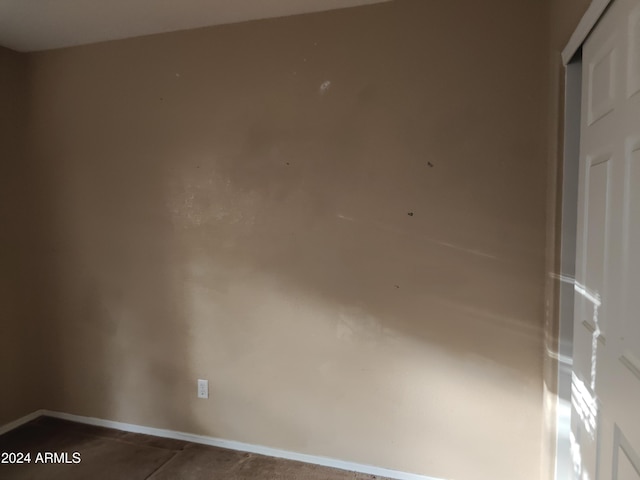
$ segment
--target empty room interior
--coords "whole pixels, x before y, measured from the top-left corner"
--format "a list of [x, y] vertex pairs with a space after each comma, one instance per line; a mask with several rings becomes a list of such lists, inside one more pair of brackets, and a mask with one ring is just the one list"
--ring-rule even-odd
[[[640, 378], [640, 325], [629, 287], [640, 274], [634, 239], [640, 240], [640, 141], [639, 107], [640, 15], [639, 0], [281, 0], [61, 1], [0, 0], [0, 479], [176, 479], [639, 480], [640, 419], [635, 402]], [[629, 163], [597, 151], [617, 141], [629, 146]], [[588, 299], [595, 324], [578, 317]]]

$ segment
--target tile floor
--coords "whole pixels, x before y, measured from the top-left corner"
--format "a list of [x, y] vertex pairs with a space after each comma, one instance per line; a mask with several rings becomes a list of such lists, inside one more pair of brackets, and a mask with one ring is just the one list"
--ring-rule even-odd
[[[388, 480], [381, 477], [345, 471], [254, 454], [239, 452], [181, 441], [85, 425], [49, 417], [41, 417], [0, 437], [0, 452], [30, 452], [31, 463], [19, 465], [0, 464], [0, 479], [33, 480], [147, 480], [247, 480], [251, 479], [296, 480]], [[69, 461], [74, 461], [71, 452], [80, 452], [80, 463], [57, 464], [35, 463], [37, 454], [46, 452], [69, 452]]]

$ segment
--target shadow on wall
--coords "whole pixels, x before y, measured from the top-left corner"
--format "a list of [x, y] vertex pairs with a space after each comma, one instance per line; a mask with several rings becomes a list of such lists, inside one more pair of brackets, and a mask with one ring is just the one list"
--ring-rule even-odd
[[[537, 47], [543, 8], [497, 1], [503, 18], [486, 6], [449, 1], [433, 16], [428, 2], [405, 1], [343, 11], [170, 34], [31, 55], [34, 153], [47, 180], [53, 247], [48, 350], [54, 409], [197, 433], [445, 477], [468, 478], [471, 464], [476, 478], [520, 478], [523, 470], [537, 478], [540, 444], [541, 346], [545, 170], [539, 167], [544, 153], [544, 51]], [[211, 401], [195, 401], [195, 378], [210, 378]], [[459, 465], [460, 449], [468, 453], [469, 465]]]
[[[455, 322], [465, 322], [471, 312], [488, 321], [539, 339], [541, 320], [544, 170], [537, 165], [544, 150], [537, 126], [544, 123], [534, 97], [518, 98], [528, 83], [520, 84], [500, 68], [484, 68], [470, 79], [466, 72], [483, 63], [500, 44], [507, 63], [516, 61], [521, 48], [501, 45], [508, 26], [492, 24], [494, 35], [479, 35], [472, 47], [467, 40], [450, 38], [453, 51], [466, 53], [453, 57], [437, 42], [457, 17], [456, 6], [448, 7], [425, 29], [427, 8], [416, 2], [403, 2], [404, 8], [386, 5], [335, 15], [336, 28], [330, 29], [309, 17], [281, 30], [276, 22], [227, 27], [211, 32], [193, 32], [180, 37], [181, 48], [192, 53], [193, 60], [185, 60], [172, 53], [152, 62], [158, 71], [145, 71], [146, 78], [179, 75], [161, 98], [163, 116], [175, 125], [176, 160], [172, 164], [170, 209], [188, 247], [191, 274], [198, 284], [216, 285], [223, 292], [264, 273], [286, 297], [309, 294], [323, 303], [361, 311], [363, 316], [391, 322], [394, 330], [441, 344], [438, 332], [450, 337], [451, 347], [469, 353]], [[474, 337], [483, 356], [509, 364], [513, 351], [504, 358], [480, 337]], [[529, 119], [513, 122], [522, 110], [533, 112]], [[215, 45], [235, 45], [233, 56]], [[148, 51], [151, 40], [138, 43], [139, 51]], [[469, 36], [481, 28], [468, 22]], [[201, 61], [204, 49], [211, 61]]]
[[[43, 308], [45, 377], [51, 397], [46, 399], [46, 408], [77, 414], [192, 432], [198, 430], [184, 406], [195, 391], [194, 372], [190, 369], [182, 290], [174, 283], [181, 256], [164, 205], [167, 195], [162, 153], [162, 135], [145, 138], [143, 130], [135, 133], [124, 119], [103, 115], [104, 108], [83, 100], [82, 95], [72, 98], [59, 96], [55, 79], [42, 75], [40, 53], [31, 56], [31, 155], [39, 167], [36, 178], [48, 245], [42, 260], [45, 291]], [[84, 91], [103, 101], [100, 86]], [[66, 84], [76, 91], [76, 85]]]
[[3, 393], [0, 397], [0, 425], [30, 413], [39, 407], [36, 401], [39, 365], [39, 335], [36, 322], [39, 313], [37, 300], [41, 291], [40, 269], [38, 264], [41, 248], [41, 233], [38, 212], [38, 192], [31, 189], [34, 170], [25, 155], [26, 97], [26, 58], [22, 55], [0, 47], [0, 166], [2, 170], [0, 181], [0, 315], [1, 322], [0, 343], [0, 377], [3, 383]]

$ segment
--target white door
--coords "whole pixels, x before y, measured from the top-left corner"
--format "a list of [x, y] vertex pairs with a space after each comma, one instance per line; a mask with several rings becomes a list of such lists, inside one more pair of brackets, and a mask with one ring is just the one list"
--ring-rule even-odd
[[583, 45], [583, 80], [576, 278], [574, 333], [574, 367], [572, 391], [572, 450], [575, 478], [582, 480], [640, 480], [640, 0], [615, 0]]

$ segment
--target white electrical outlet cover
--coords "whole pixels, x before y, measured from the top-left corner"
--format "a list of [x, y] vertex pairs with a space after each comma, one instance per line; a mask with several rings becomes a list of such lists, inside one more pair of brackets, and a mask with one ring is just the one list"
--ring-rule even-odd
[[209, 394], [208, 389], [208, 380], [200, 379], [198, 379], [198, 398], [208, 398]]

